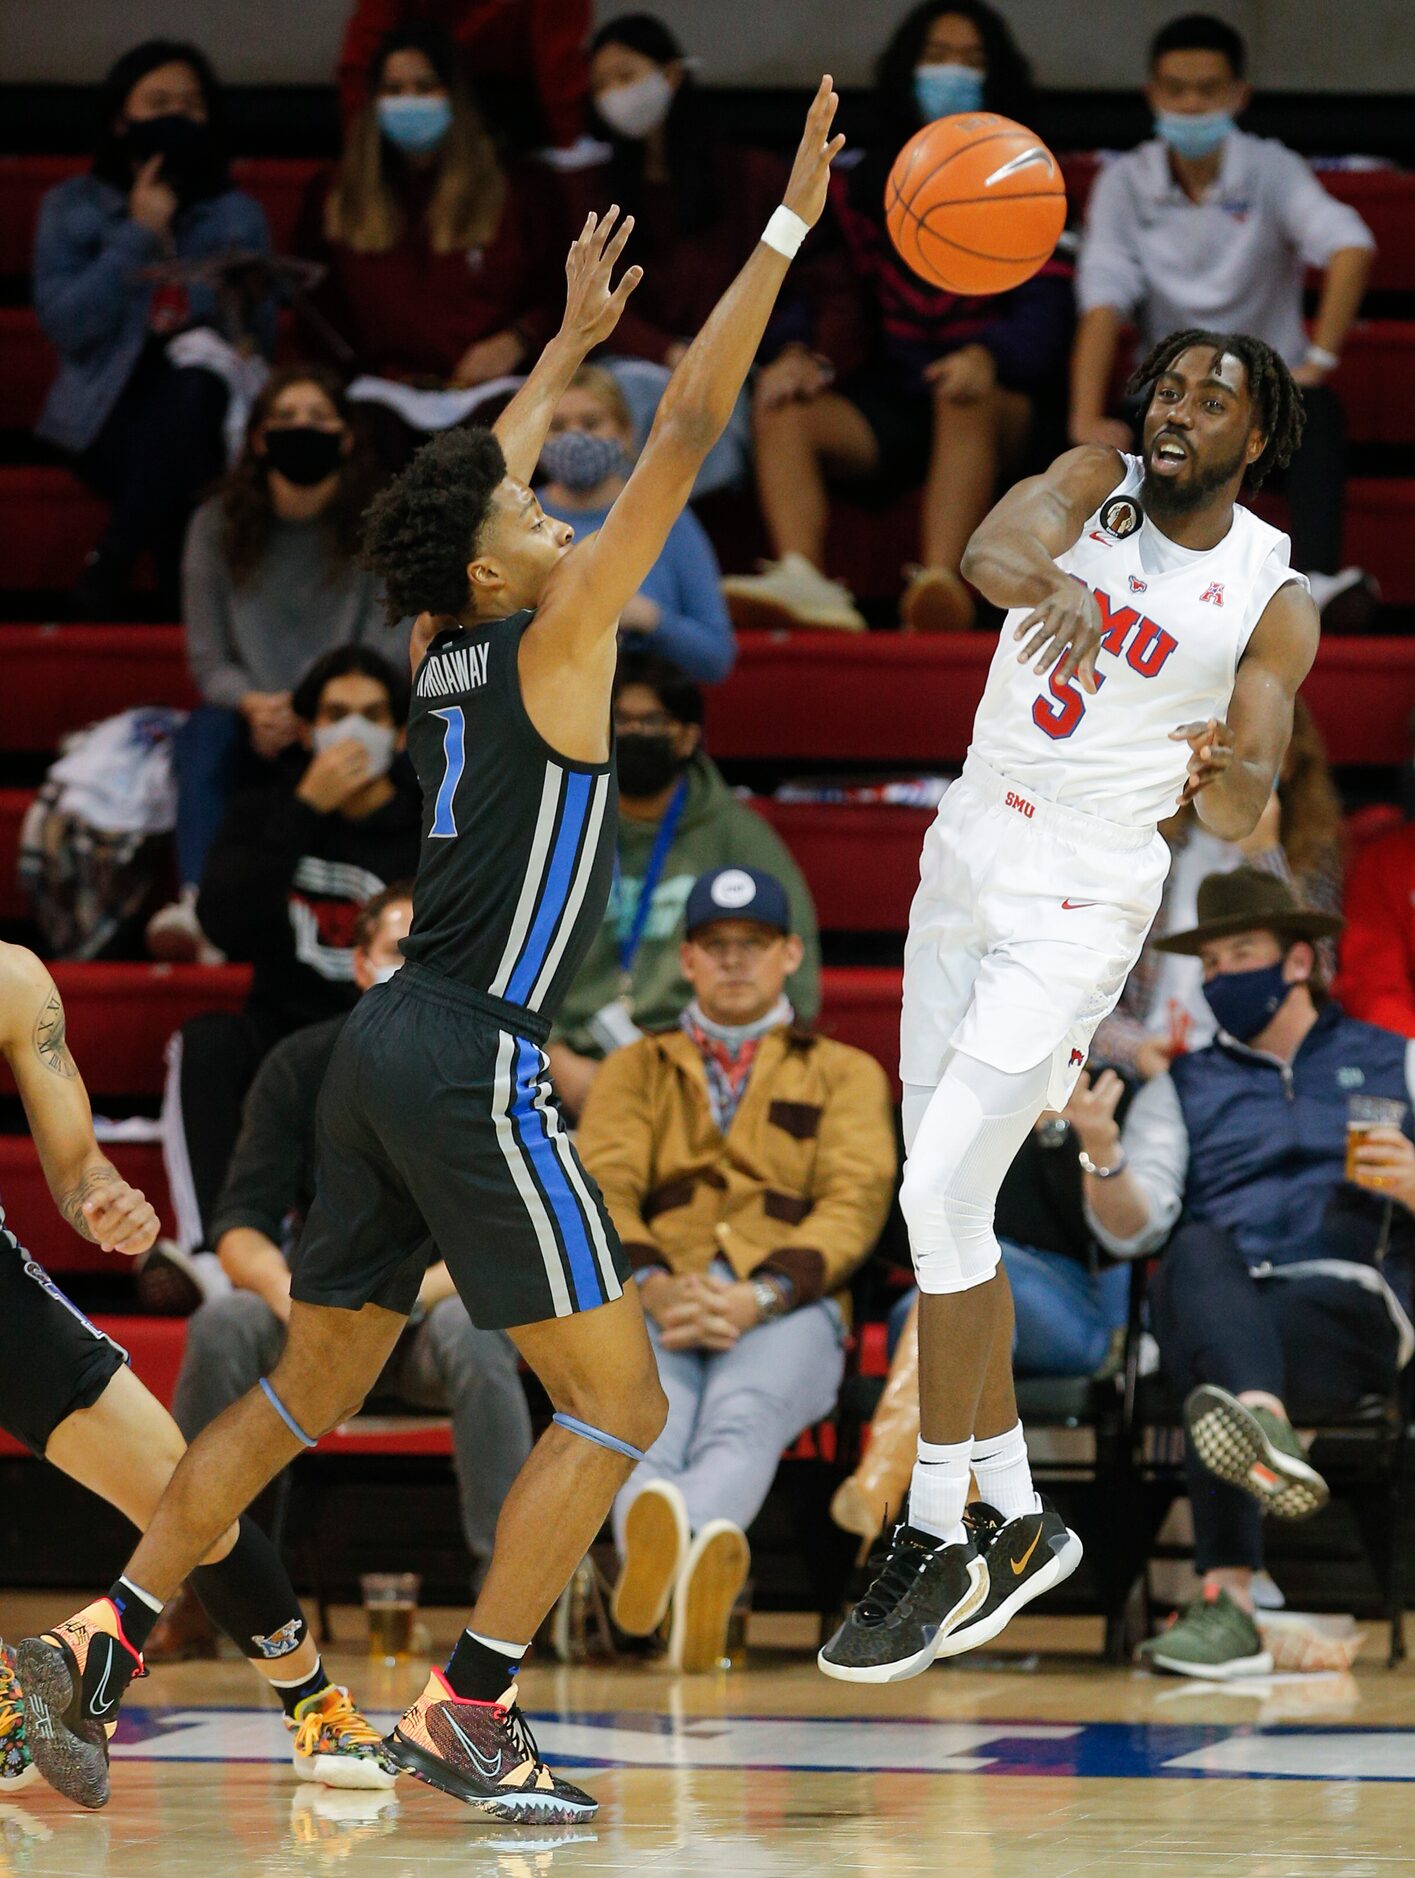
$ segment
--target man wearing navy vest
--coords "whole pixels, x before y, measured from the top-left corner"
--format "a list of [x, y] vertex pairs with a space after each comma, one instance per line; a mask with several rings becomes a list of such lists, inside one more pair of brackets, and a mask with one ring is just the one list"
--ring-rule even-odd
[[[1315, 943], [1340, 931], [1341, 919], [1300, 907], [1287, 882], [1246, 867], [1201, 883], [1196, 927], [1159, 942], [1161, 950], [1198, 955], [1219, 1031], [1214, 1044], [1181, 1057], [1138, 1092], [1121, 1131], [1113, 1119], [1122, 1084], [1110, 1071], [1073, 1099], [1090, 1220], [1100, 1242], [1117, 1257], [1147, 1257], [1169, 1241], [1151, 1291], [1153, 1320], [1165, 1374], [1184, 1397], [1196, 1563], [1204, 1589], [1170, 1629], [1141, 1647], [1150, 1668], [1216, 1678], [1268, 1673], [1273, 1665], [1254, 1620], [1251, 1579], [1263, 1567], [1262, 1516], [1305, 1518], [1329, 1497], [1287, 1415], [1288, 1392], [1321, 1413], [1347, 1411], [1364, 1396], [1388, 1393], [1415, 1345], [1406, 1305], [1415, 1208], [1415, 1148], [1409, 1119], [1415, 1090], [1415, 1043], [1350, 1017], [1326, 995]], [[1365, 1127], [1347, 1179], [1348, 1123]]]

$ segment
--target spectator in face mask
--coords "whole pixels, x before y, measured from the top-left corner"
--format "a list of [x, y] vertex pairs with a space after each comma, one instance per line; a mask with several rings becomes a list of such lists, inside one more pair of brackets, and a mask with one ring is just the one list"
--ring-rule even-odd
[[[719, 567], [705, 531], [690, 509], [685, 509], [674, 523], [659, 559], [621, 616], [620, 642], [626, 651], [652, 651], [698, 682], [719, 682], [730, 672], [735, 650], [731, 626], [721, 594]], [[541, 473], [551, 479], [538, 491], [546, 513], [572, 524], [578, 536], [598, 530], [625, 484], [632, 461], [633, 427], [627, 403], [612, 374], [601, 367], [581, 367], [557, 406], [541, 457]]]
[[[119, 58], [101, 87], [99, 144], [90, 172], [56, 185], [43, 198], [34, 252], [34, 294], [39, 322], [61, 357], [37, 432], [67, 454], [82, 477], [112, 505], [108, 525], [69, 604], [75, 618], [119, 618], [128, 605], [131, 570], [145, 549], [156, 555], [163, 606], [175, 611], [177, 569], [185, 526], [198, 498], [222, 471], [227, 385], [210, 369], [175, 364], [168, 349], [171, 338], [189, 327], [218, 324], [217, 293], [209, 284], [159, 284], [148, 271], [164, 260], [198, 261], [230, 252], [266, 252], [270, 237], [260, 204], [229, 184], [221, 95], [205, 55], [189, 44], [152, 39]], [[267, 303], [251, 310], [252, 333], [267, 352], [274, 340], [274, 307]]]
[[206, 1231], [239, 1127], [241, 1104], [257, 1068], [275, 1042], [303, 1026], [348, 1011], [358, 994], [353, 971], [353, 926], [360, 908], [388, 883], [416, 871], [421, 800], [409, 766], [400, 761], [410, 691], [406, 671], [366, 647], [352, 646], [324, 654], [296, 685], [291, 702], [299, 737], [281, 759], [275, 780], [235, 797], [213, 845], [196, 907], [202, 929], [229, 957], [252, 962], [252, 987], [242, 1014], [207, 1013], [188, 1021], [173, 1043], [164, 1113], [164, 1145], [177, 1213], [179, 1241], [188, 1249], [209, 1244]]
[[183, 615], [189, 669], [204, 701], [177, 736], [174, 752], [180, 790], [176, 838], [182, 896], [154, 917], [147, 936], [152, 956], [173, 959], [201, 958], [202, 936], [195, 920], [195, 896], [231, 791], [239, 784], [273, 779], [262, 769], [299, 738], [290, 696], [301, 674], [325, 651], [364, 640], [383, 625], [376, 583], [355, 565], [358, 521], [372, 491], [371, 471], [338, 380], [322, 367], [289, 367], [271, 377], [253, 407], [244, 451], [219, 494], [198, 510], [189, 530], [183, 565]]
[[386, 35], [372, 62], [366, 100], [353, 119], [332, 184], [317, 186], [302, 241], [330, 270], [322, 295], [322, 308], [365, 372], [424, 385], [470, 387], [515, 371], [536, 355], [555, 329], [563, 296], [564, 216], [545, 170], [502, 164], [464, 79], [453, 43], [435, 26], [406, 25]]
[[645, 1033], [674, 1024], [690, 995], [679, 952], [685, 903], [698, 876], [722, 866], [747, 867], [774, 876], [786, 892], [802, 956], [786, 983], [791, 1005], [803, 1024], [813, 1023], [820, 1005], [820, 951], [815, 911], [805, 880], [775, 831], [734, 796], [701, 746], [702, 691], [654, 653], [623, 654], [616, 679], [613, 708], [621, 812], [615, 881], [602, 927], [563, 1003], [548, 1051], [557, 1092], [569, 1113], [577, 1116], [604, 1055]]

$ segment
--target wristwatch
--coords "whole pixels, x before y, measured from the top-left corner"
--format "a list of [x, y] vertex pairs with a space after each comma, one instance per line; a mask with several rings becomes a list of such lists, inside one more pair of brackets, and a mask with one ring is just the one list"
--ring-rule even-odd
[[759, 1314], [759, 1321], [765, 1323], [785, 1315], [789, 1307], [784, 1288], [769, 1276], [755, 1276], [750, 1281]]
[[1120, 1146], [1118, 1159], [1108, 1167], [1102, 1167], [1093, 1162], [1083, 1147], [1078, 1153], [1078, 1160], [1083, 1172], [1101, 1180], [1106, 1180], [1114, 1177], [1124, 1171], [1128, 1164], [1128, 1156], [1124, 1148]]

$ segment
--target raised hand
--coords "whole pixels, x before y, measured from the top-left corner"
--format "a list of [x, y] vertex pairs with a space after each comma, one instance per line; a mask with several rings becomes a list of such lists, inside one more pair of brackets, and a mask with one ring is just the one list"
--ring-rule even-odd
[[616, 288], [610, 289], [611, 274], [635, 225], [632, 214], [619, 221], [619, 206], [614, 204], [602, 218], [591, 211], [580, 234], [569, 250], [566, 261], [567, 295], [561, 331], [586, 352], [604, 341], [614, 331], [628, 298], [643, 277], [643, 269], [637, 265], [627, 268]]
[[1075, 676], [1084, 688], [1094, 694], [1099, 688], [1095, 665], [1103, 630], [1099, 610], [1090, 589], [1075, 576], [1058, 572], [1056, 586], [1015, 629], [1014, 640], [1026, 642], [1018, 656], [1019, 663], [1035, 662], [1035, 670], [1040, 676], [1059, 660], [1058, 677], [1063, 683]]
[[1191, 750], [1184, 788], [1178, 800], [1181, 807], [1192, 801], [1199, 792], [1219, 779], [1230, 767], [1235, 755], [1235, 744], [1232, 730], [1223, 720], [1211, 719], [1206, 722], [1193, 722], [1179, 727], [1170, 734], [1170, 740], [1189, 743]]
[[845, 146], [843, 133], [831, 138], [831, 127], [839, 101], [829, 74], [823, 77], [810, 109], [782, 203], [809, 225], [814, 226], [824, 209], [831, 163]]

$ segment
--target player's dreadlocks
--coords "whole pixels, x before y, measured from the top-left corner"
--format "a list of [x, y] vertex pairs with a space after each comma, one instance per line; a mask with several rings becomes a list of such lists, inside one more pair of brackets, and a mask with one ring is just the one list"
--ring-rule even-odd
[[1159, 342], [1134, 372], [1126, 388], [1127, 396], [1149, 399], [1157, 380], [1171, 369], [1181, 354], [1192, 347], [1211, 348], [1216, 357], [1226, 353], [1242, 361], [1259, 428], [1265, 439], [1263, 452], [1249, 465], [1242, 486], [1255, 491], [1272, 469], [1286, 467], [1298, 447], [1305, 420], [1301, 392], [1282, 358], [1266, 342], [1247, 334], [1232, 334], [1188, 328], [1174, 333]]
[[452, 616], [466, 608], [469, 592], [467, 571], [494, 492], [507, 473], [501, 446], [491, 430], [475, 428], [443, 431], [421, 447], [403, 471], [372, 503], [364, 516], [362, 565], [383, 580], [389, 623], [423, 612]]

